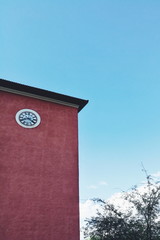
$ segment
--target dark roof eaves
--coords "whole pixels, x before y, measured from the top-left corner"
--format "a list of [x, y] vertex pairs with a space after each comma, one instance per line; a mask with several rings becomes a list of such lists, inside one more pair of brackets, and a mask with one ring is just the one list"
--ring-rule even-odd
[[0, 79], [0, 86], [4, 88], [19, 92], [19, 94], [22, 93], [22, 95], [25, 95], [25, 93], [29, 93], [28, 94], [37, 96], [48, 99], [49, 102], [49, 99], [54, 100], [56, 101], [54, 102], [58, 102], [62, 104], [64, 103], [68, 103], [72, 105], [77, 105], [78, 109], [78, 111], [79, 113], [88, 102], [88, 100], [81, 99], [65, 95], [38, 88], [33, 87], [21, 84], [6, 80], [2, 79]]

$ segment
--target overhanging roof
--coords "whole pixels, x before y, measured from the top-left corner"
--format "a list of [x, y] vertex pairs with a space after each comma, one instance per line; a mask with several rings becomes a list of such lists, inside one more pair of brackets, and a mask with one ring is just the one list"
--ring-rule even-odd
[[0, 90], [17, 94], [35, 98], [47, 101], [58, 103], [64, 105], [70, 106], [78, 108], [78, 113], [88, 102], [88, 100], [81, 99], [65, 95], [57, 93], [50, 91], [37, 88], [21, 84], [6, 80], [2, 79], [0, 79]]

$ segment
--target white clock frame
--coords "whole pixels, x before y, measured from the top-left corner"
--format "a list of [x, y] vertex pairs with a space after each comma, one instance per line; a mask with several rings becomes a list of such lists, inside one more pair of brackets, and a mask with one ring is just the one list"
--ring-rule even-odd
[[[19, 110], [16, 114], [15, 118], [17, 123], [22, 127], [27, 128], [34, 128], [38, 126], [40, 124], [41, 120], [40, 115], [35, 111], [31, 109], [23, 109]], [[37, 118], [37, 122], [33, 125], [29, 126], [25, 125], [22, 123], [21, 122], [19, 119], [20, 114], [24, 112], [29, 112], [33, 113], [36, 117]]]

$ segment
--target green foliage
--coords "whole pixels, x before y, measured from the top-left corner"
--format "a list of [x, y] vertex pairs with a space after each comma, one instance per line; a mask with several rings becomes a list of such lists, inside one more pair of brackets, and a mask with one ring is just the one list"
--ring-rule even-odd
[[102, 211], [97, 212], [97, 216], [86, 220], [86, 225], [84, 233], [86, 238], [88, 238], [88, 236], [90, 240], [160, 240], [160, 186], [159, 182], [155, 182], [151, 177], [151, 176], [147, 174], [145, 170], [146, 176], [146, 182], [143, 187], [139, 187], [135, 186], [130, 192], [122, 192], [122, 199], [128, 203], [127, 211], [123, 211], [122, 206], [118, 207], [110, 202], [106, 202], [100, 199], [94, 199], [94, 201], [102, 205]]

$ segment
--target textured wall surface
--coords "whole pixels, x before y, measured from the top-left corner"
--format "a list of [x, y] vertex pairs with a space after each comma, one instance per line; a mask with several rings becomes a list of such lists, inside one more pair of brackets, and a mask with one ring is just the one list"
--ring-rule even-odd
[[[78, 127], [77, 114], [77, 109], [53, 103], [18, 95], [0, 91], [0, 240], [79, 240], [78, 180], [78, 147], [77, 132]], [[41, 117], [41, 122], [38, 127], [31, 129], [27, 129], [19, 126], [15, 120], [15, 115], [18, 110], [28, 108], [37, 111]]]

